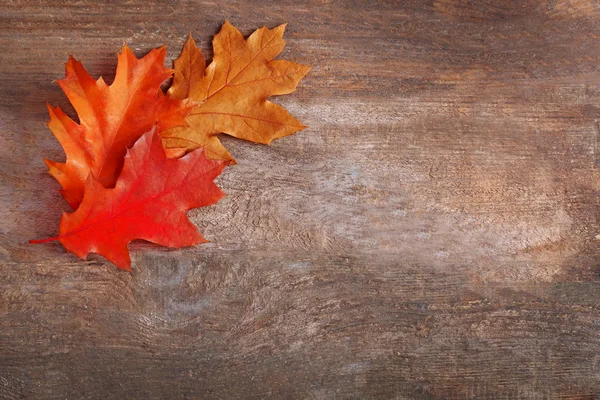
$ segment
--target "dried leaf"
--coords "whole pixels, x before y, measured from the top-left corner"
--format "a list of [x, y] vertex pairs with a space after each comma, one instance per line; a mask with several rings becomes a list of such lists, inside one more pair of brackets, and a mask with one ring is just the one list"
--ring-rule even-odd
[[160, 85], [172, 75], [172, 70], [164, 68], [165, 46], [153, 50], [143, 58], [137, 59], [128, 47], [124, 46], [118, 57], [118, 64], [114, 82], [109, 87], [102, 78], [95, 80], [89, 75], [80, 62], [71, 57], [66, 64], [66, 77], [58, 82], [78, 114], [80, 125], [73, 121], [61, 109], [48, 106], [50, 120], [48, 125], [63, 147], [67, 157], [66, 163], [45, 160], [50, 172], [59, 182], [63, 188], [62, 193], [73, 209], [77, 208], [83, 197], [84, 185], [90, 173], [105, 187], [113, 187], [121, 169], [125, 152], [138, 138], [157, 124], [160, 131], [185, 124], [185, 117], [191, 109], [186, 101], [171, 99], [161, 91]]
[[91, 251], [100, 254], [122, 269], [130, 270], [130, 258], [127, 246], [133, 239], [143, 239], [157, 244], [175, 248], [194, 245], [206, 241], [186, 216], [186, 211], [215, 203], [225, 195], [212, 181], [222, 172], [226, 162], [207, 159], [202, 150], [196, 150], [179, 159], [167, 159], [159, 136], [153, 130], [140, 138], [125, 156], [124, 167], [114, 189], [106, 189], [93, 174], [86, 182], [84, 197], [78, 209], [72, 213], [64, 213], [60, 223], [60, 235], [54, 238], [30, 242], [37, 244], [57, 239], [70, 251], [84, 259]]
[[265, 99], [269, 96], [287, 94], [295, 91], [297, 84], [309, 71], [310, 67], [283, 60], [273, 60], [282, 50], [285, 44], [283, 37], [285, 24], [270, 30], [265, 27], [255, 31], [246, 41], [238, 30], [227, 21], [213, 40], [214, 59], [204, 72], [205, 59], [190, 36], [180, 56], [176, 61], [174, 81], [169, 93], [175, 98], [182, 99], [188, 97], [198, 104], [187, 118], [188, 126], [174, 128], [161, 133], [165, 146], [173, 156], [182, 152], [204, 147], [210, 159], [234, 160], [216, 137], [219, 132], [254, 142], [268, 144], [274, 139], [289, 135], [306, 127], [280, 106]]

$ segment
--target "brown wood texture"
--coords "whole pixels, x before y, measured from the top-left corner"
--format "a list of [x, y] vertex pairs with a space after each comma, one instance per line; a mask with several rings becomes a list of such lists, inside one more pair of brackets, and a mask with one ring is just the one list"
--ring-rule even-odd
[[[600, 188], [600, 6], [596, 0], [452, 0], [384, 2], [328, 1], [237, 2], [132, 0], [122, 2], [7, 0], [0, 5], [0, 342], [0, 399], [127, 399], [208, 398], [369, 399], [600, 399], [600, 237], [598, 192]], [[222, 139], [240, 164], [228, 168], [217, 182], [229, 195], [216, 205], [189, 213], [211, 243], [175, 251], [143, 243], [132, 244], [133, 273], [121, 272], [97, 255], [83, 262], [56, 244], [29, 246], [27, 239], [54, 236], [65, 202], [58, 193], [58, 185], [47, 173], [41, 157], [65, 159], [60, 146], [47, 128], [46, 101], [74, 113], [54, 80], [62, 78], [69, 53], [82, 60], [93, 76], [113, 77], [117, 51], [125, 41], [139, 55], [166, 43], [171, 63], [191, 30], [210, 59], [210, 41], [226, 18], [248, 35], [255, 28], [289, 22], [283, 58], [314, 66], [295, 94], [274, 98], [310, 128], [267, 147], [228, 138]]]

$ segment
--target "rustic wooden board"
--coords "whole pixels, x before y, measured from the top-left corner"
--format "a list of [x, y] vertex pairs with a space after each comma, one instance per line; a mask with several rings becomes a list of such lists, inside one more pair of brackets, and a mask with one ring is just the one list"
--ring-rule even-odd
[[[591, 399], [600, 396], [600, 230], [598, 218], [600, 181], [600, 8], [596, 0], [502, 0], [248, 2], [130, 0], [125, 2], [13, 0], [0, 4], [0, 376], [1, 399], [329, 398], [460, 399]], [[164, 43], [175, 58], [190, 30], [210, 57], [210, 40], [227, 18], [246, 34], [261, 26], [289, 22], [284, 58], [315, 66], [294, 95], [275, 98], [310, 128], [267, 147], [223, 138], [240, 164], [227, 169], [218, 182], [229, 195], [217, 205], [189, 214], [212, 243], [174, 252], [143, 243], [132, 244], [133, 273], [121, 272], [98, 256], [82, 262], [56, 244], [30, 246], [26, 240], [54, 235], [65, 204], [40, 158], [62, 159], [62, 149], [46, 127], [46, 101], [72, 111], [56, 82], [70, 53], [81, 59], [94, 76], [113, 77], [117, 50], [125, 41], [140, 55]]]

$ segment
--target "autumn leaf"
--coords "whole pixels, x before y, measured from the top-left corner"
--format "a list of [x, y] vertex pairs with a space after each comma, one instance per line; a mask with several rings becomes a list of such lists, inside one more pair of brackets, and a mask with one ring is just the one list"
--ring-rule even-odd
[[306, 128], [280, 106], [265, 99], [269, 96], [287, 94], [295, 91], [297, 84], [309, 71], [310, 67], [283, 60], [273, 60], [282, 50], [285, 44], [283, 37], [285, 24], [269, 30], [265, 27], [257, 30], [246, 41], [236, 28], [226, 21], [221, 30], [213, 39], [214, 59], [205, 71], [205, 59], [191, 36], [175, 64], [174, 80], [169, 92], [172, 97], [179, 99], [189, 98], [198, 104], [187, 118], [188, 126], [175, 128], [160, 132], [169, 154], [176, 155], [201, 147], [205, 148], [208, 157], [213, 159], [234, 160], [215, 136], [219, 133], [225, 133], [235, 137], [259, 143], [269, 144], [273, 140]]
[[62, 193], [73, 209], [77, 208], [82, 199], [86, 180], [91, 173], [99, 183], [106, 187], [114, 186], [123, 164], [123, 158], [127, 149], [142, 135], [158, 123], [158, 130], [163, 131], [173, 127], [185, 125], [185, 117], [191, 110], [187, 101], [173, 99], [163, 93], [159, 86], [171, 76], [173, 71], [163, 67], [166, 51], [165, 46], [153, 50], [143, 58], [137, 59], [128, 47], [124, 46], [118, 57], [118, 64], [114, 81], [109, 87], [102, 78], [95, 80], [89, 75], [80, 62], [71, 57], [66, 64], [66, 77], [58, 82], [76, 111], [79, 118], [79, 124], [70, 119], [60, 108], [48, 106], [50, 117], [48, 125], [63, 147], [67, 157], [65, 163], [46, 160], [50, 174], [56, 178], [63, 188]]
[[215, 203], [225, 195], [213, 182], [227, 164], [223, 161], [207, 159], [202, 150], [196, 150], [179, 159], [167, 159], [160, 138], [154, 130], [142, 136], [127, 153], [121, 174], [114, 189], [108, 189], [92, 174], [86, 182], [83, 200], [78, 209], [72, 213], [64, 213], [60, 223], [60, 235], [54, 238], [30, 242], [37, 244], [57, 239], [70, 251], [83, 259], [91, 252], [99, 253], [123, 270], [130, 270], [130, 257], [126, 246], [135, 238], [174, 248], [194, 245], [206, 241], [186, 216], [186, 211]]

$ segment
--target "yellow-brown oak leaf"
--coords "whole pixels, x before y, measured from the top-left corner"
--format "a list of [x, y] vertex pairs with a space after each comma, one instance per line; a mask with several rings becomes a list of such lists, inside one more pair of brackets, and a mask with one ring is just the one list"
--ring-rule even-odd
[[227, 20], [221, 30], [213, 39], [214, 59], [205, 69], [205, 59], [190, 36], [175, 64], [174, 81], [168, 93], [174, 98], [181, 99], [188, 98], [197, 104], [186, 120], [188, 125], [160, 132], [169, 156], [177, 156], [202, 146], [209, 158], [233, 161], [232, 157], [215, 135], [221, 133], [258, 143], [269, 144], [273, 140], [306, 128], [282, 107], [267, 100], [268, 96], [288, 94], [294, 92], [298, 83], [309, 71], [311, 67], [284, 60], [273, 60], [284, 48], [283, 34], [286, 24], [270, 29], [264, 27], [255, 31], [247, 39], [232, 25]]

